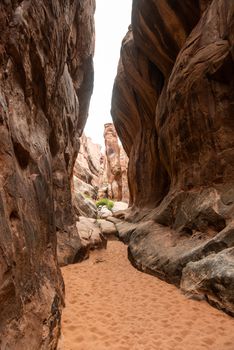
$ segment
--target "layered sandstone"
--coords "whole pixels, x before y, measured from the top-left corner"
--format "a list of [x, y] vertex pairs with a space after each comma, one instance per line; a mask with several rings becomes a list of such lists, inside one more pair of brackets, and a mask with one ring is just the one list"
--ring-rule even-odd
[[93, 0], [73, 1], [50, 0], [12, 1], [1, 1], [0, 8], [0, 182], [0, 220], [1, 224], [0, 247], [0, 349], [56, 349], [60, 328], [60, 321], [64, 290], [62, 278], [57, 264], [56, 247], [56, 230], [59, 237], [65, 237], [76, 231], [72, 210], [70, 184], [73, 167], [79, 144], [79, 138], [85, 125], [93, 81], [93, 69], [92, 62], [94, 39], [93, 16], [95, 4]]
[[[129, 257], [137, 267], [179, 285], [184, 267], [183, 288], [187, 285], [185, 279], [196, 275], [197, 287], [194, 293], [201, 293], [212, 303], [234, 315], [234, 300], [230, 297], [231, 293], [222, 291], [231, 287], [234, 281], [233, 260], [233, 250], [227, 249], [234, 245], [234, 140], [233, 136], [234, 76], [233, 52], [234, 34], [234, 4], [228, 0], [191, 1], [153, 0], [133, 0], [132, 23], [127, 34], [122, 43], [121, 56], [113, 91], [112, 106], [112, 115], [116, 129], [129, 158], [129, 169], [128, 176], [132, 209], [128, 214], [127, 221], [144, 221], [139, 225], [125, 229], [125, 237], [129, 244]], [[199, 272], [202, 268], [210, 282], [199, 279]], [[218, 268], [219, 264], [215, 264], [214, 259], [225, 261], [225, 268]], [[231, 282], [228, 288], [225, 281], [228, 277]], [[214, 254], [210, 259], [204, 257]], [[214, 265], [216, 272], [211, 273]], [[217, 253], [222, 251], [222, 258]], [[223, 258], [226, 250], [227, 258]]]

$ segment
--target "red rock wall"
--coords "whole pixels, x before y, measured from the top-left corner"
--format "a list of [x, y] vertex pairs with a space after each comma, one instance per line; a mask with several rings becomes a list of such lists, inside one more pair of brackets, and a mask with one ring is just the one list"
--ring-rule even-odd
[[215, 187], [219, 193], [233, 185], [233, 102], [234, 98], [233, 91], [233, 5], [229, 0], [197, 1], [152, 1], [134, 0], [133, 5], [131, 27], [122, 44], [121, 57], [113, 92], [112, 113], [115, 127], [129, 157], [129, 179], [132, 202], [137, 207], [157, 207], [165, 198], [178, 191], [196, 191], [206, 187]]
[[120, 164], [121, 168], [122, 186], [122, 199], [120, 199], [124, 202], [129, 203], [129, 190], [127, 173], [128, 171], [128, 158], [121, 144], [120, 146]]
[[115, 129], [113, 123], [108, 123], [104, 125], [105, 154], [106, 159], [104, 162], [104, 175], [102, 180], [103, 182], [107, 181], [108, 185], [108, 197], [115, 200], [120, 201], [124, 201], [128, 202], [129, 198], [128, 184], [126, 175], [128, 164], [128, 159], [123, 149], [119, 144], [118, 137]]
[[81, 134], [86, 120], [93, 80], [92, 60], [94, 39], [93, 18], [94, 0], [72, 1], [52, 0], [10, 1], [0, 2], [0, 185], [0, 302], [1, 306], [0, 319], [0, 349], [55, 349], [59, 335], [61, 310], [63, 302], [63, 283], [57, 263], [56, 254], [56, 231], [61, 234], [70, 230], [73, 226], [70, 186], [72, 171], [79, 144], [78, 138]]
[[[111, 198], [116, 201], [123, 201], [127, 203], [129, 202], [129, 195], [127, 174], [128, 162], [128, 158], [123, 148], [119, 143], [117, 135], [113, 123], [109, 123], [104, 125], [104, 133], [105, 149], [102, 154], [101, 146], [92, 142], [91, 138], [87, 137], [83, 134], [80, 140], [81, 141], [80, 148], [73, 171], [74, 199], [79, 195], [82, 194], [86, 197], [85, 202], [89, 199], [96, 200], [105, 197]], [[76, 204], [75, 207], [78, 205], [77, 201], [75, 199]]]
[[[75, 164], [73, 171], [73, 181], [74, 177], [81, 181], [80, 186], [87, 184], [94, 188], [99, 186], [99, 179], [101, 168], [101, 157], [102, 159], [101, 145], [93, 143], [91, 138], [87, 137], [83, 134], [80, 140], [81, 140], [80, 149], [78, 155], [76, 159]], [[87, 191], [88, 196], [96, 198], [92, 194]], [[83, 193], [86, 191], [82, 191]], [[96, 191], [97, 193], [97, 188]]]
[[136, 267], [178, 285], [183, 274], [182, 288], [192, 294], [201, 294], [214, 305], [234, 315], [233, 289], [234, 281], [233, 265], [234, 227], [234, 53], [234, 2], [227, 0], [182, 1], [176, 0], [133, 0], [132, 21], [129, 31], [123, 41], [117, 75], [113, 89], [112, 106], [112, 114], [115, 127], [129, 158], [129, 167], [128, 176], [132, 206], [126, 215], [127, 221], [141, 222], [127, 233], [125, 239], [129, 244], [129, 257]]

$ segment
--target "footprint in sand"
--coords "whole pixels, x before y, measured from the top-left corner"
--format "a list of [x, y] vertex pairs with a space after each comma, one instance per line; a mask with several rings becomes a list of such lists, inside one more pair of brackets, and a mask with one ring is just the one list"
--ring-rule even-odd
[[[62, 268], [66, 289], [66, 306], [62, 316], [63, 350], [234, 350], [234, 319], [216, 310], [204, 303], [188, 301], [177, 289], [163, 282], [152, 276], [145, 275], [135, 270], [130, 264], [127, 258], [127, 249], [122, 243], [115, 241], [108, 243], [108, 248], [102, 255], [102, 259], [106, 260], [105, 264], [106, 268], [102, 269], [102, 264], [92, 264], [92, 253], [89, 261]], [[95, 260], [98, 256], [98, 252], [95, 252]]]
[[74, 339], [76, 343], [77, 342], [78, 344], [84, 341], [84, 337], [81, 335], [78, 336]]

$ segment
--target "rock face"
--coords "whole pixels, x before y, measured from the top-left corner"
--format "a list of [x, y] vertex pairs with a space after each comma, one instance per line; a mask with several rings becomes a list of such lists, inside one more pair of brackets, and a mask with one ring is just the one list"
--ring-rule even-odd
[[117, 135], [112, 123], [105, 124], [104, 138], [105, 140], [105, 150], [104, 155], [101, 151], [101, 146], [92, 142], [90, 138], [82, 134], [80, 151], [76, 160], [73, 175], [73, 203], [77, 216], [81, 215], [94, 218], [97, 217], [97, 212], [96, 208], [93, 204], [95, 200], [106, 197], [116, 201], [121, 200], [128, 203], [129, 197], [127, 177], [128, 157], [120, 144], [119, 146]]
[[196, 296], [205, 295], [209, 302], [219, 308], [229, 312], [230, 315], [234, 316], [234, 310], [233, 306], [234, 302], [234, 248], [228, 248], [230, 249], [225, 249], [221, 252], [217, 254], [212, 254], [196, 262], [189, 262], [183, 272], [181, 283], [181, 288], [189, 295]]
[[77, 215], [93, 218], [97, 217], [97, 209], [94, 203], [98, 196], [98, 191], [100, 179], [102, 153], [101, 152], [101, 146], [93, 143], [91, 139], [82, 134], [80, 148], [75, 164], [73, 172], [73, 206]]
[[124, 150], [122, 145], [120, 145], [120, 165], [121, 169], [122, 187], [122, 196], [121, 198], [122, 202], [129, 203], [129, 194], [128, 179], [127, 175], [128, 169], [128, 158], [125, 151]]
[[[129, 257], [136, 266], [179, 285], [183, 270], [187, 264], [192, 269], [189, 261], [198, 261], [213, 253], [212, 257], [204, 262], [211, 283], [206, 282], [206, 288], [199, 289], [206, 297], [214, 286], [211, 271], [215, 259], [220, 260], [220, 254], [215, 254], [233, 245], [233, 240], [229, 240], [234, 218], [234, 118], [234, 54], [233, 50], [234, 36], [234, 3], [227, 0], [192, 1], [152, 0], [133, 0], [132, 23], [127, 34], [122, 43], [121, 56], [113, 91], [112, 106], [112, 114], [115, 127], [129, 158], [128, 178], [132, 208], [126, 217], [128, 221], [142, 222], [126, 236], [129, 243]], [[220, 301], [219, 306], [232, 313], [234, 309], [233, 299], [230, 303]], [[187, 285], [185, 280], [190, 273], [184, 273], [183, 286]], [[196, 279], [199, 280], [199, 268], [196, 268]], [[212, 243], [222, 235], [220, 243]], [[233, 255], [229, 253], [227, 260], [233, 259]]]
[[[80, 140], [81, 140], [80, 149], [74, 166], [73, 175], [76, 179], [80, 181], [79, 186], [80, 187], [88, 185], [92, 186], [93, 190], [91, 188], [87, 189], [87, 193], [86, 194], [95, 199], [96, 199], [97, 195], [97, 188], [95, 193], [95, 187], [99, 187], [99, 177], [101, 169], [101, 162], [100, 160], [102, 156], [101, 150], [101, 146], [92, 142], [91, 138], [87, 137], [83, 134]], [[85, 194], [85, 188], [81, 191]]]
[[105, 153], [105, 158], [103, 162], [104, 166], [103, 173], [101, 180], [102, 183], [100, 187], [102, 191], [106, 186], [106, 193], [108, 198], [119, 201], [129, 201], [129, 195], [127, 177], [128, 158], [123, 148], [119, 143], [117, 134], [113, 124], [112, 123], [108, 123], [104, 125]]
[[56, 249], [56, 233], [66, 236], [75, 226], [72, 210], [70, 184], [73, 167], [79, 144], [79, 138], [85, 125], [93, 81], [93, 71], [92, 60], [94, 40], [93, 15], [95, 5], [93, 0], [81, 1], [42, 0], [20, 1], [8, 1], [0, 2], [0, 183], [0, 220], [1, 224], [0, 247], [0, 349], [56, 349], [60, 328], [60, 318], [63, 301], [63, 283], [57, 262]]

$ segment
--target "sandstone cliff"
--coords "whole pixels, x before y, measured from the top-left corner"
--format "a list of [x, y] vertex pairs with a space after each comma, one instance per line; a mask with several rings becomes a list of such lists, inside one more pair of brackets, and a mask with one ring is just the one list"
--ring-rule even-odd
[[92, 204], [98, 199], [106, 197], [115, 201], [122, 201], [128, 203], [129, 199], [129, 195], [127, 177], [128, 158], [123, 148], [119, 143], [115, 129], [112, 123], [109, 123], [104, 125], [104, 132], [105, 148], [102, 154], [100, 145], [93, 143], [91, 139], [83, 134], [81, 138], [81, 144], [77, 159], [76, 160], [73, 173], [73, 202], [76, 214], [88, 217], [95, 218], [97, 215], [96, 207]]
[[59, 235], [68, 235], [72, 230], [76, 230], [72, 213], [70, 182], [79, 144], [79, 138], [85, 125], [93, 81], [93, 71], [92, 60], [94, 40], [93, 15], [95, 5], [93, 0], [66, 1], [56, 0], [46, 1], [42, 0], [18, 1], [8, 1], [0, 2], [0, 185], [0, 220], [1, 224], [0, 247], [0, 349], [55, 349], [60, 331], [60, 319], [64, 288], [57, 262], [56, 251], [56, 230]]
[[157, 0], [133, 0], [132, 23], [126, 36], [123, 41], [118, 71], [113, 90], [112, 105], [112, 115], [115, 126], [129, 159], [129, 169], [128, 176], [132, 209], [128, 212], [127, 221], [142, 221], [128, 232], [126, 239], [129, 244], [129, 257], [137, 267], [179, 285], [182, 277], [182, 288], [192, 294], [201, 294], [213, 304], [234, 315], [234, 301], [231, 291], [234, 285], [233, 250], [227, 249], [234, 245], [234, 137], [234, 108], [234, 2], [227, 0], [187, 1]]
[[105, 153], [105, 158], [103, 162], [103, 172], [101, 180], [102, 186], [104, 189], [106, 183], [106, 195], [111, 199], [119, 201], [124, 201], [128, 202], [129, 198], [128, 185], [126, 173], [127, 173], [128, 162], [128, 158], [123, 148], [119, 143], [117, 134], [113, 124], [112, 123], [108, 123], [104, 125]]

